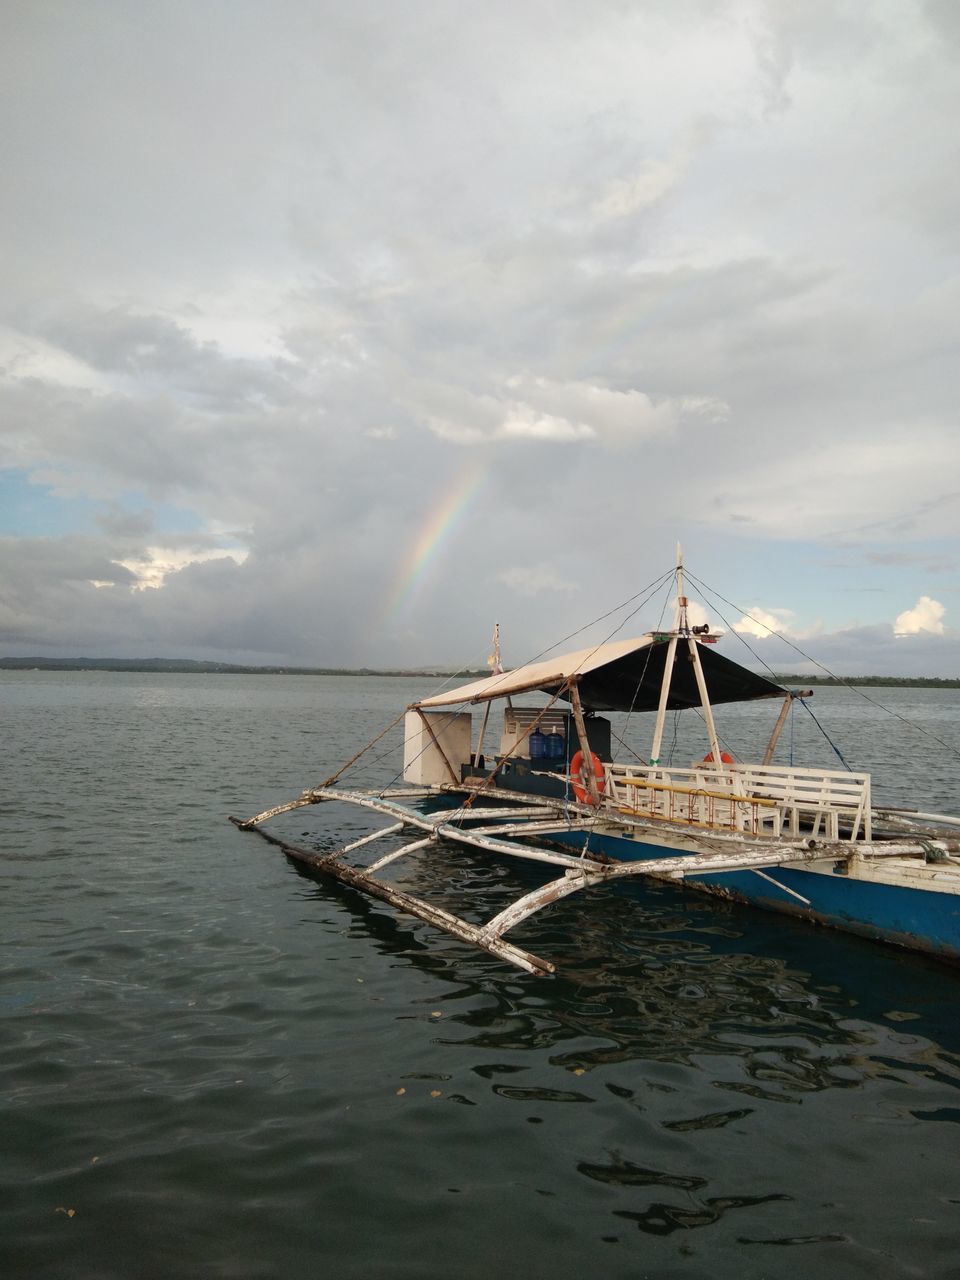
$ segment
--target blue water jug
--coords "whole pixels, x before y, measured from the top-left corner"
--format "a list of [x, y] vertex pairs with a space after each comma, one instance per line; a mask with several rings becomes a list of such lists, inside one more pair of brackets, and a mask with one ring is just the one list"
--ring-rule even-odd
[[555, 730], [546, 736], [547, 748], [547, 756], [553, 762], [562, 762], [565, 757], [565, 737], [557, 730]]
[[530, 760], [543, 760], [547, 759], [548, 751], [547, 737], [538, 730], [534, 730], [529, 737]]

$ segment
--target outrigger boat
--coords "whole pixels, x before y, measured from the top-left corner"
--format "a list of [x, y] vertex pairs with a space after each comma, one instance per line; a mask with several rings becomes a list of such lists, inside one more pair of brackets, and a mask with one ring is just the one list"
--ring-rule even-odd
[[[583, 889], [651, 876], [954, 961], [960, 958], [960, 818], [872, 806], [870, 774], [772, 763], [793, 700], [811, 697], [811, 690], [791, 690], [719, 654], [711, 625], [690, 626], [682, 560], [678, 552], [676, 623], [671, 629], [601, 644], [519, 667], [416, 701], [405, 712], [403, 787], [360, 791], [336, 785], [361, 752], [325, 783], [236, 825], [259, 833], [301, 864], [382, 900], [531, 973], [551, 974], [555, 965], [506, 940], [505, 935], [541, 909]], [[388, 883], [379, 874], [400, 860], [427, 853], [442, 842], [561, 871], [479, 925]], [[327, 854], [267, 834], [260, 824], [291, 810], [337, 800], [387, 817], [389, 823]], [[760, 762], [736, 760], [720, 745], [713, 707], [752, 700], [779, 700], [779, 714]], [[704, 759], [684, 768], [660, 760], [668, 711], [699, 708], [709, 746]], [[655, 712], [650, 761], [622, 763], [611, 758], [611, 722], [602, 712]], [[484, 742], [493, 704], [504, 704], [499, 749], [487, 761]], [[346, 860], [349, 855], [365, 856], [378, 841], [389, 848], [365, 866]], [[547, 705], [522, 707], [514, 699], [545, 693]], [[476, 739], [473, 710], [481, 709]]]

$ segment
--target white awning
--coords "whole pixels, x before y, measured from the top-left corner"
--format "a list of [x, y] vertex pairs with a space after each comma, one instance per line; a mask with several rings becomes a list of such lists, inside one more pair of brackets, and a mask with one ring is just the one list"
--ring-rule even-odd
[[654, 642], [651, 634], [641, 637], [597, 645], [523, 666], [499, 675], [493, 675], [425, 699], [413, 705], [427, 708], [488, 701], [539, 689], [553, 691], [573, 677], [584, 675], [650, 646]]

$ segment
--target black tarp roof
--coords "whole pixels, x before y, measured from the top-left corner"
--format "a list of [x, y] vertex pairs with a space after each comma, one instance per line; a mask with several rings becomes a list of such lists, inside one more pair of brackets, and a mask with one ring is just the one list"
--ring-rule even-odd
[[[658, 708], [665, 661], [669, 651], [669, 642], [661, 641], [584, 674], [578, 682], [583, 708], [598, 711], [650, 711]], [[712, 645], [698, 644], [698, 650], [711, 705], [787, 695], [786, 689], [724, 657]], [[667, 710], [684, 709], [701, 705], [692, 656], [687, 645], [681, 641], [676, 647]], [[555, 692], [555, 686], [544, 691]]]
[[[631, 640], [613, 642], [543, 660], [439, 694], [415, 704], [425, 708], [480, 702], [536, 690], [553, 694], [571, 679], [576, 679], [584, 709], [599, 711], [648, 711], [657, 709], [669, 641], [666, 636], [648, 635]], [[720, 704], [780, 696], [785, 696], [788, 690], [721, 655], [712, 644], [696, 642], [711, 704]], [[694, 666], [686, 638], [680, 638], [676, 647], [668, 709], [682, 709], [701, 705]]]

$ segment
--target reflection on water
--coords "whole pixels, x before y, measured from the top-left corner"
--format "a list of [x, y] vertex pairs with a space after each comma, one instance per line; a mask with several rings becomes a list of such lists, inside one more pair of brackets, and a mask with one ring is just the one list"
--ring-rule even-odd
[[[601, 888], [564, 900], [516, 930], [516, 941], [560, 965], [556, 978], [533, 979], [352, 891], [311, 877], [255, 838], [227, 826], [225, 813], [253, 811], [328, 773], [356, 746], [358, 717], [374, 730], [413, 689], [403, 683], [208, 679], [77, 677], [19, 682], [4, 709], [12, 751], [1, 806], [5, 969], [0, 982], [0, 1090], [5, 1156], [0, 1171], [0, 1274], [57, 1280], [307, 1276], [422, 1279], [518, 1274], [577, 1280], [599, 1269], [613, 1279], [780, 1276], [787, 1257], [799, 1275], [952, 1278], [960, 1207], [956, 1138], [960, 1106], [960, 981], [955, 971], [927, 960], [666, 885]], [[539, 881], [535, 872], [442, 846], [392, 867], [401, 886], [480, 921]], [[370, 828], [368, 815], [324, 806], [277, 823], [290, 838], [328, 849]], [[397, 766], [390, 758], [370, 769], [386, 782]]]
[[[731, 1221], [730, 1246], [863, 1249], [853, 1241], [875, 1210], [867, 1207], [920, 1154], [932, 1156], [914, 1122], [927, 1118], [943, 1128], [957, 1120], [957, 1108], [917, 1109], [914, 1090], [955, 1099], [960, 1073], [960, 1027], [956, 974], [945, 966], [775, 918], [759, 923], [753, 911], [664, 885], [595, 891], [590, 902], [567, 900], [527, 926], [523, 944], [562, 961], [562, 973], [551, 980], [498, 975], [496, 961], [462, 954], [401, 917], [391, 917], [339, 885], [321, 884], [318, 898], [348, 897], [359, 931], [381, 950], [450, 987], [435, 1044], [470, 1062], [469, 1074], [486, 1082], [493, 1097], [516, 1107], [523, 1124], [561, 1123], [573, 1136], [553, 1153], [576, 1176], [606, 1189], [610, 1217], [649, 1237], [665, 1238]], [[437, 863], [473, 901], [476, 919], [493, 914], [525, 883], [522, 871], [463, 865], [461, 850], [440, 848]], [[816, 1189], [834, 1182], [825, 1158], [850, 1168], [843, 1176], [863, 1180], [859, 1227]], [[927, 1212], [941, 1231], [947, 1206], [960, 1204], [960, 1186], [946, 1148], [932, 1162], [946, 1176]], [[404, 886], [421, 892], [434, 872], [408, 873]], [[806, 1110], [818, 1094], [831, 1098], [812, 1121]], [[482, 1103], [482, 1096], [468, 1087], [453, 1100]], [[623, 1242], [622, 1234], [605, 1234], [605, 1243]]]
[[[637, 1059], [689, 1064], [709, 1054], [741, 1059], [748, 1080], [721, 1086], [779, 1102], [821, 1088], [849, 1088], [873, 1069], [859, 1051], [874, 1040], [851, 1015], [874, 1003], [873, 1013], [896, 1024], [901, 1016], [863, 995], [857, 1000], [843, 987], [790, 967], [778, 953], [777, 940], [786, 937], [794, 947], [823, 940], [824, 933], [800, 922], [771, 920], [753, 910], [666, 885], [600, 888], [560, 902], [523, 926], [522, 945], [558, 961], [559, 974], [546, 980], [507, 975], [498, 983], [483, 982], [484, 1006], [458, 1016], [458, 1025], [471, 1029], [470, 1043], [490, 1050], [546, 1048], [557, 1065], [587, 1068]], [[402, 887], [452, 911], [468, 904], [470, 919], [492, 918], [510, 897], [537, 882], [523, 870], [495, 864], [464, 865], [463, 850], [442, 844], [402, 877]], [[382, 945], [469, 992], [466, 974], [483, 961], [453, 941], [438, 941], [407, 917], [389, 915], [356, 892], [322, 880], [297, 864], [296, 873], [318, 885], [318, 893], [348, 899], [353, 914]], [[932, 987], [947, 997], [939, 1034], [960, 1033], [953, 1020], [958, 992], [953, 969], [908, 956], [853, 939], [827, 934], [829, 952], [850, 955], [861, 967], [915, 965], [928, 1013]], [[414, 936], [431, 938], [427, 953], [412, 945]], [[438, 893], [437, 881], [457, 888]], [[899, 1038], [914, 1047], [915, 1035]]]

